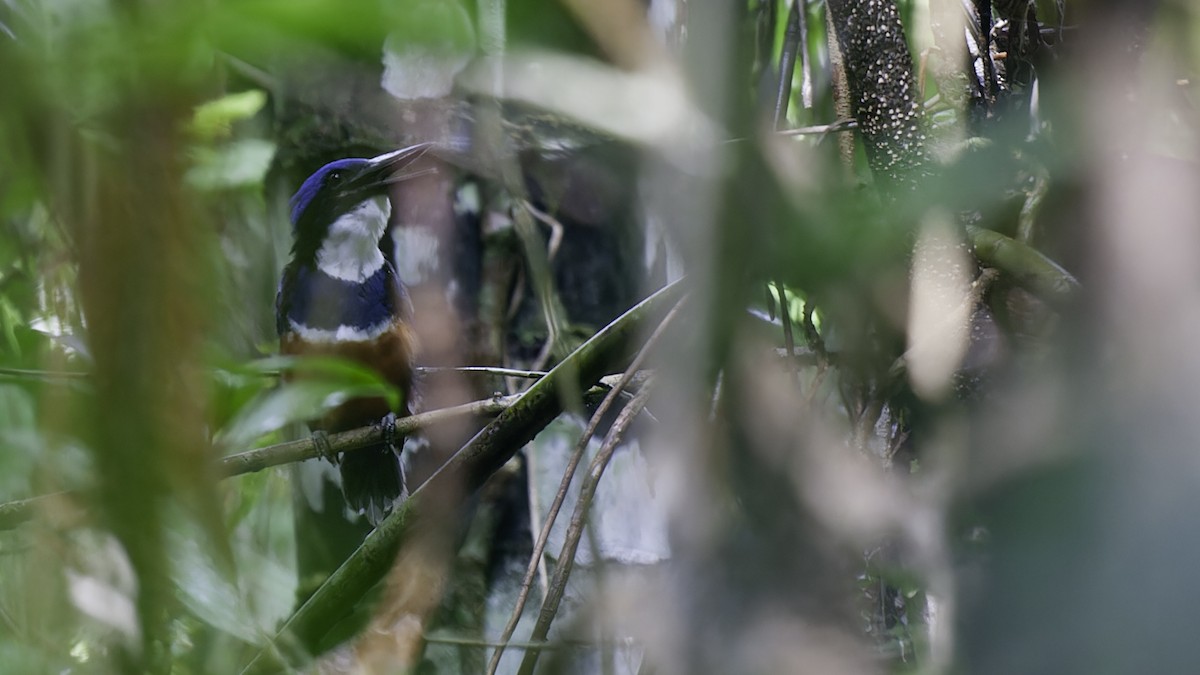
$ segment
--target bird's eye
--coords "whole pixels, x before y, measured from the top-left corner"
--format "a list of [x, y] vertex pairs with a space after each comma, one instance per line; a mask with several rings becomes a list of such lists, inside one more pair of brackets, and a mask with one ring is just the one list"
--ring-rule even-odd
[[327, 181], [330, 183], [334, 183], [340, 181], [342, 174], [340, 170], [333, 170], [328, 174]]

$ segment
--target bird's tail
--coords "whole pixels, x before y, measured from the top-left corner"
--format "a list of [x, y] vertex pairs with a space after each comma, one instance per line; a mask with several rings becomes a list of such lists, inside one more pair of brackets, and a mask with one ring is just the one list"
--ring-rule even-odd
[[365, 515], [368, 521], [374, 526], [390, 513], [396, 501], [405, 494], [405, 483], [403, 469], [397, 452], [387, 443], [343, 454], [339, 465], [343, 490], [348, 506]]

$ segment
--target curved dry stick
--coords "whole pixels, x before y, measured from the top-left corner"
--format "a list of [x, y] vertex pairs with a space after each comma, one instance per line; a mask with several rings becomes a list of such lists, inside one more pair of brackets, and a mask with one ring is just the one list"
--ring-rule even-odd
[[[529, 642], [535, 645], [546, 640], [550, 626], [558, 611], [574, 562], [576, 553], [581, 539], [586, 517], [600, 480], [625, 432], [632, 422], [644, 408], [652, 390], [648, 387], [639, 392], [623, 409], [607, 435], [600, 450], [591, 463], [567, 531], [552, 583], [543, 604]], [[517, 675], [532, 675], [541, 650], [537, 648], [529, 648], [526, 652]]]
[[537, 540], [513, 610], [499, 640], [500, 646], [493, 652], [486, 674], [495, 675], [506, 643], [512, 638], [525, 606], [552, 528], [564, 501], [576, 470], [589, 441], [594, 434], [602, 418], [638, 372], [649, 352], [659, 340], [686, 300], [686, 296], [678, 302], [660, 323], [646, 341], [621, 378], [605, 398], [592, 416], [587, 427], [578, 440]]

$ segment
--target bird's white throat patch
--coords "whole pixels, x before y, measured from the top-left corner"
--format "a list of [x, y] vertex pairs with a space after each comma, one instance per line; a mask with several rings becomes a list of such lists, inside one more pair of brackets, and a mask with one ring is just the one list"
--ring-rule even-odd
[[317, 269], [330, 276], [352, 282], [362, 282], [379, 270], [384, 264], [385, 260], [379, 248], [379, 242], [387, 227], [390, 215], [390, 203], [386, 196], [377, 196], [364, 201], [335, 220], [330, 226], [324, 242], [316, 254]]

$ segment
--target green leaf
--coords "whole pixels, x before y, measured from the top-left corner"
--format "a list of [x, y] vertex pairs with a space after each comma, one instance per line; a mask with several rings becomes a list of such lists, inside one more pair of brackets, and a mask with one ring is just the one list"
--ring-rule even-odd
[[243, 139], [217, 149], [205, 148], [197, 149], [194, 154], [194, 164], [187, 172], [185, 178], [188, 184], [199, 190], [211, 191], [256, 186], [261, 185], [277, 148], [274, 143], [260, 139]]
[[356, 398], [384, 398], [391, 409], [398, 410], [401, 402], [401, 393], [373, 370], [351, 361], [332, 357], [294, 357], [276, 356], [244, 364], [237, 369], [246, 374], [277, 375], [285, 371], [291, 373], [295, 379], [262, 393], [239, 411], [228, 426], [218, 436], [220, 441], [231, 447], [244, 447], [255, 439], [293, 423], [316, 419], [346, 401]]
[[190, 131], [202, 140], [214, 140], [228, 136], [233, 123], [240, 120], [251, 118], [261, 110], [267, 101], [267, 96], [264, 91], [256, 89], [227, 95], [205, 103], [197, 107], [190, 125]]
[[[283, 372], [291, 372], [298, 378], [315, 378], [335, 380], [342, 382], [349, 386], [361, 386], [391, 388], [390, 384], [375, 370], [353, 361], [336, 357], [316, 356], [295, 357], [291, 356], [273, 356], [243, 364], [246, 373], [262, 375], [278, 375]], [[390, 404], [398, 402], [398, 398], [394, 400], [389, 399]]]
[[253, 440], [290, 424], [319, 418], [325, 413], [350, 399], [358, 397], [384, 396], [388, 391], [369, 387], [347, 387], [340, 383], [314, 380], [286, 383], [255, 399], [235, 417], [232, 423], [218, 437], [219, 442], [234, 448], [249, 445]]
[[240, 372], [236, 369], [216, 368], [211, 373], [210, 416], [217, 428], [225, 427], [253, 400], [275, 384], [273, 380], [254, 373]]

